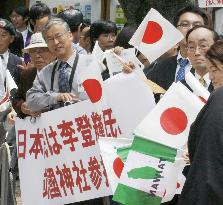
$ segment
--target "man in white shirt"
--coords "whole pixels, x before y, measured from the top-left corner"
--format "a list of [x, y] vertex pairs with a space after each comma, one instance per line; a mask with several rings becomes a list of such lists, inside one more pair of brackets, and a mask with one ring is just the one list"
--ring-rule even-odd
[[29, 30], [28, 27], [28, 20], [29, 10], [23, 6], [19, 6], [19, 7], [14, 8], [11, 12], [9, 16], [12, 23], [16, 29], [17, 31], [21, 33], [23, 37], [24, 47], [28, 46], [30, 41], [30, 38], [32, 34]]
[[[30, 41], [32, 33], [29, 29], [28, 26], [29, 13], [29, 9], [23, 6], [19, 6], [15, 8], [14, 8], [11, 12], [9, 16], [12, 23], [16, 29], [17, 32], [21, 33], [21, 34], [23, 38], [23, 47], [27, 47], [30, 43]], [[31, 61], [30, 57], [27, 53], [26, 55], [25, 53], [24, 58], [25, 63], [27, 63]]]

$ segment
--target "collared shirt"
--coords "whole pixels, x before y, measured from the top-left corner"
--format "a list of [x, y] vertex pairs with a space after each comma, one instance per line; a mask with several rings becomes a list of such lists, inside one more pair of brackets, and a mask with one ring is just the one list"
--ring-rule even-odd
[[5, 53], [1, 54], [3, 56], [3, 60], [1, 57], [0, 60], [0, 101], [5, 95], [5, 86], [4, 84], [6, 75], [6, 71], [8, 62], [9, 54], [8, 49]]
[[[175, 80], [176, 82], [176, 77], [179, 70], [180, 69], [179, 60], [181, 58], [186, 59], [183, 57], [182, 56], [180, 52], [179, 50], [177, 57], [177, 66], [175, 76]], [[190, 73], [190, 71], [192, 68], [192, 64], [190, 62], [189, 58], [187, 58], [189, 62], [186, 66], [185, 69], [185, 76], [189, 71]]]
[[[211, 81], [209, 77], [209, 73], [206, 73], [203, 77], [204, 81], [205, 79], [205, 84], [204, 86], [207, 90], [209, 86], [210, 85]], [[201, 77], [195, 70], [195, 77], [199, 82], [199, 80]]]
[[75, 50], [76, 50], [78, 54], [82, 54], [87, 55], [87, 51], [78, 44], [80, 43], [77, 44], [73, 43], [72, 45]]
[[24, 47], [26, 47], [26, 41], [28, 33], [28, 27], [27, 29], [19, 33], [23, 34], [22, 35], [24, 44]]
[[[34, 111], [40, 111], [46, 109], [50, 109], [55, 105], [58, 103], [57, 98], [59, 94], [59, 88], [58, 84], [59, 72], [58, 68], [60, 63], [60, 61], [56, 60], [41, 70], [36, 77], [34, 81], [33, 86], [30, 90], [27, 91], [26, 98], [27, 103], [30, 109]], [[79, 77], [80, 72], [93, 60], [93, 57], [89, 55], [79, 55], [79, 58], [76, 70], [74, 76], [73, 81], [72, 88], [71, 92], [77, 96], [80, 100], [83, 100], [88, 99], [87, 95], [82, 86]], [[68, 69], [72, 69], [72, 68], [76, 55], [74, 52], [73, 55], [66, 61], [69, 65]], [[53, 69], [56, 63], [57, 63], [57, 67], [55, 71], [53, 90], [51, 90], [51, 78]]]

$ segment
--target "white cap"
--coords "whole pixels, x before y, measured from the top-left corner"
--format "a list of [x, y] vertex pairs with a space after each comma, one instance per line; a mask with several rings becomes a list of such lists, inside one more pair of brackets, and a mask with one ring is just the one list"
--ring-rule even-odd
[[29, 49], [35, 48], [48, 47], [42, 35], [42, 33], [38, 32], [39, 33], [34, 33], [31, 37], [30, 44], [26, 47], [23, 49], [24, 54], [25, 53], [29, 53]]

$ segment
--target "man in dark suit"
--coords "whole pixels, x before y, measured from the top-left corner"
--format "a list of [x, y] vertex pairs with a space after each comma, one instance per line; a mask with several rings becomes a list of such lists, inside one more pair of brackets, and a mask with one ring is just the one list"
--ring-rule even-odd
[[[147, 78], [153, 81], [162, 87], [167, 90], [173, 82], [181, 80], [185, 79], [184, 78], [186, 73], [190, 71], [192, 68], [192, 66], [188, 58], [187, 53], [187, 46], [186, 41], [184, 38], [179, 44], [179, 50], [178, 55], [168, 58], [162, 61], [152, 65], [144, 70], [145, 74], [146, 74]], [[174, 25], [182, 32], [185, 37], [187, 33], [192, 27], [193, 27], [197, 25], [208, 25], [209, 23], [207, 15], [200, 9], [195, 7], [189, 6], [180, 10], [175, 17], [174, 21]]]

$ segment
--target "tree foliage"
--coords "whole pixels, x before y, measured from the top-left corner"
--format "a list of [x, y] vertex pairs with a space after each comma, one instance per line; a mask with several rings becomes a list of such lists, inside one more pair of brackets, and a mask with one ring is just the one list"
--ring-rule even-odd
[[124, 11], [126, 17], [129, 24], [140, 24], [140, 23], [146, 15], [151, 8], [153, 8], [157, 10], [166, 18], [172, 22], [174, 16], [177, 10], [187, 5], [192, 4], [194, 5], [196, 0], [119, 0], [119, 2]]

